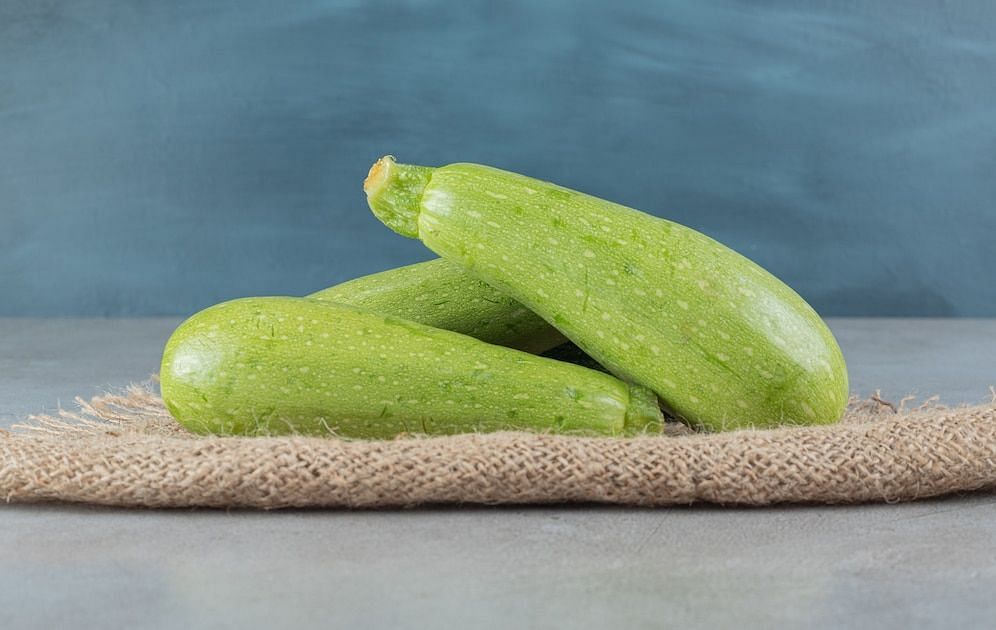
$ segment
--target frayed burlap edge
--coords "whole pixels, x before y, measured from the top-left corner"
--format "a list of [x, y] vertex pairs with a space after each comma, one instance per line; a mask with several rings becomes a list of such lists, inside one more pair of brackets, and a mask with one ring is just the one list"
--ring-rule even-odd
[[890, 403], [877, 396], [852, 403], [843, 422], [834, 426], [629, 438], [586, 438], [512, 432], [376, 441], [350, 441], [316, 438], [221, 438], [193, 436], [174, 423], [150, 384], [76, 403], [80, 410], [36, 417], [10, 431], [0, 431], [0, 499], [15, 503], [58, 501], [129, 507], [285, 508], [290, 507], [395, 507], [428, 504], [509, 504], [587, 502], [655, 506], [703, 502], [732, 505], [901, 501], [996, 487], [996, 404], [948, 409], [931, 400], [918, 406]]

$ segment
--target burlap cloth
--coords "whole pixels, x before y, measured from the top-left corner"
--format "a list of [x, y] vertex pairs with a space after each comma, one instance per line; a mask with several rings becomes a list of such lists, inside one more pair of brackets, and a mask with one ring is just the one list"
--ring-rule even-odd
[[931, 402], [917, 407], [880, 400], [853, 401], [843, 422], [831, 427], [748, 430], [717, 434], [684, 434], [626, 439], [570, 437], [513, 432], [364, 442], [322, 438], [224, 438], [192, 436], [174, 422], [151, 385], [134, 386], [122, 395], [107, 395], [79, 402], [79, 411], [36, 417], [10, 431], [0, 431], [0, 498], [10, 502], [69, 501], [113, 506], [258, 508], [313, 507], [383, 507], [454, 503], [486, 504], [588, 502], [657, 506], [703, 502], [734, 505], [900, 501], [996, 487], [996, 404], [948, 409]]

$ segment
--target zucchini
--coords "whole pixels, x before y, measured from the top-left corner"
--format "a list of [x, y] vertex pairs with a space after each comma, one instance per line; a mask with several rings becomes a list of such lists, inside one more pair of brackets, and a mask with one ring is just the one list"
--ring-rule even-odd
[[599, 435], [619, 435], [661, 431], [662, 417], [654, 393], [593, 370], [486, 343], [464, 335], [331, 302], [291, 297], [261, 297], [233, 300], [202, 310], [180, 325], [165, 346], [160, 375], [162, 395], [169, 412], [191, 432], [226, 435], [329, 434], [353, 438], [388, 438], [405, 433], [445, 434], [512, 429]]
[[456, 263], [535, 312], [619, 378], [651, 387], [670, 411], [690, 423], [710, 430], [789, 423], [812, 424], [835, 422], [842, 416], [849, 395], [845, 362], [834, 337], [815, 311], [793, 290], [753, 262], [712, 239], [685, 226], [556, 185], [482, 165], [454, 164], [437, 168], [400, 164], [388, 155], [373, 166], [364, 184], [370, 207], [381, 221], [404, 236], [418, 238], [435, 253]]
[[486, 342], [540, 354], [566, 341], [561, 333], [519, 303], [470, 275], [460, 266], [444, 259], [436, 259], [357, 278], [309, 295], [313, 299], [326, 300], [354, 306], [384, 315], [391, 315], [430, 326], [469, 335]]

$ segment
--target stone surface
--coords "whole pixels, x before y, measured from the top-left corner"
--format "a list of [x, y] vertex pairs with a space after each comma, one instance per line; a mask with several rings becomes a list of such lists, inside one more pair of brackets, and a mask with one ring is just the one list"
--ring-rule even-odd
[[[365, 512], [327, 511], [244, 512], [115, 510], [82, 506], [0, 506], [0, 628], [130, 628], [417, 627], [753, 627], [791, 624], [825, 628], [989, 627], [996, 612], [996, 496], [985, 493], [899, 505], [741, 509], [702, 507], [656, 510], [584, 506], [529, 508], [454, 508]], [[141, 379], [155, 371], [160, 349], [177, 319], [136, 320], [0, 320], [0, 427], [27, 413]], [[866, 394], [879, 387], [892, 400], [908, 392], [940, 395], [947, 403], [984, 401], [996, 379], [996, 320], [844, 320], [831, 320], [849, 362], [854, 392]]]

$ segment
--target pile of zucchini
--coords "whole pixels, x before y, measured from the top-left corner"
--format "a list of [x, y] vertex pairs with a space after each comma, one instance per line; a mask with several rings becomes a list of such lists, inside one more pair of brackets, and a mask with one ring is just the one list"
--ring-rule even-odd
[[[373, 166], [364, 184], [370, 209], [386, 225], [403, 236], [419, 239], [441, 258], [352, 280], [306, 297], [255, 297], [224, 302], [199, 312], [180, 325], [165, 346], [160, 377], [163, 400], [175, 419], [193, 432], [226, 435], [326, 435], [373, 439], [400, 435], [519, 430], [614, 436], [660, 433], [666, 415], [709, 431], [788, 424], [826, 424], [840, 419], [848, 398], [847, 370], [837, 342], [820, 317], [798, 294], [755, 263], [700, 233], [679, 224], [536, 179], [476, 164], [454, 164], [437, 168], [400, 164], [388, 155]], [[540, 356], [569, 341], [577, 348]]]

